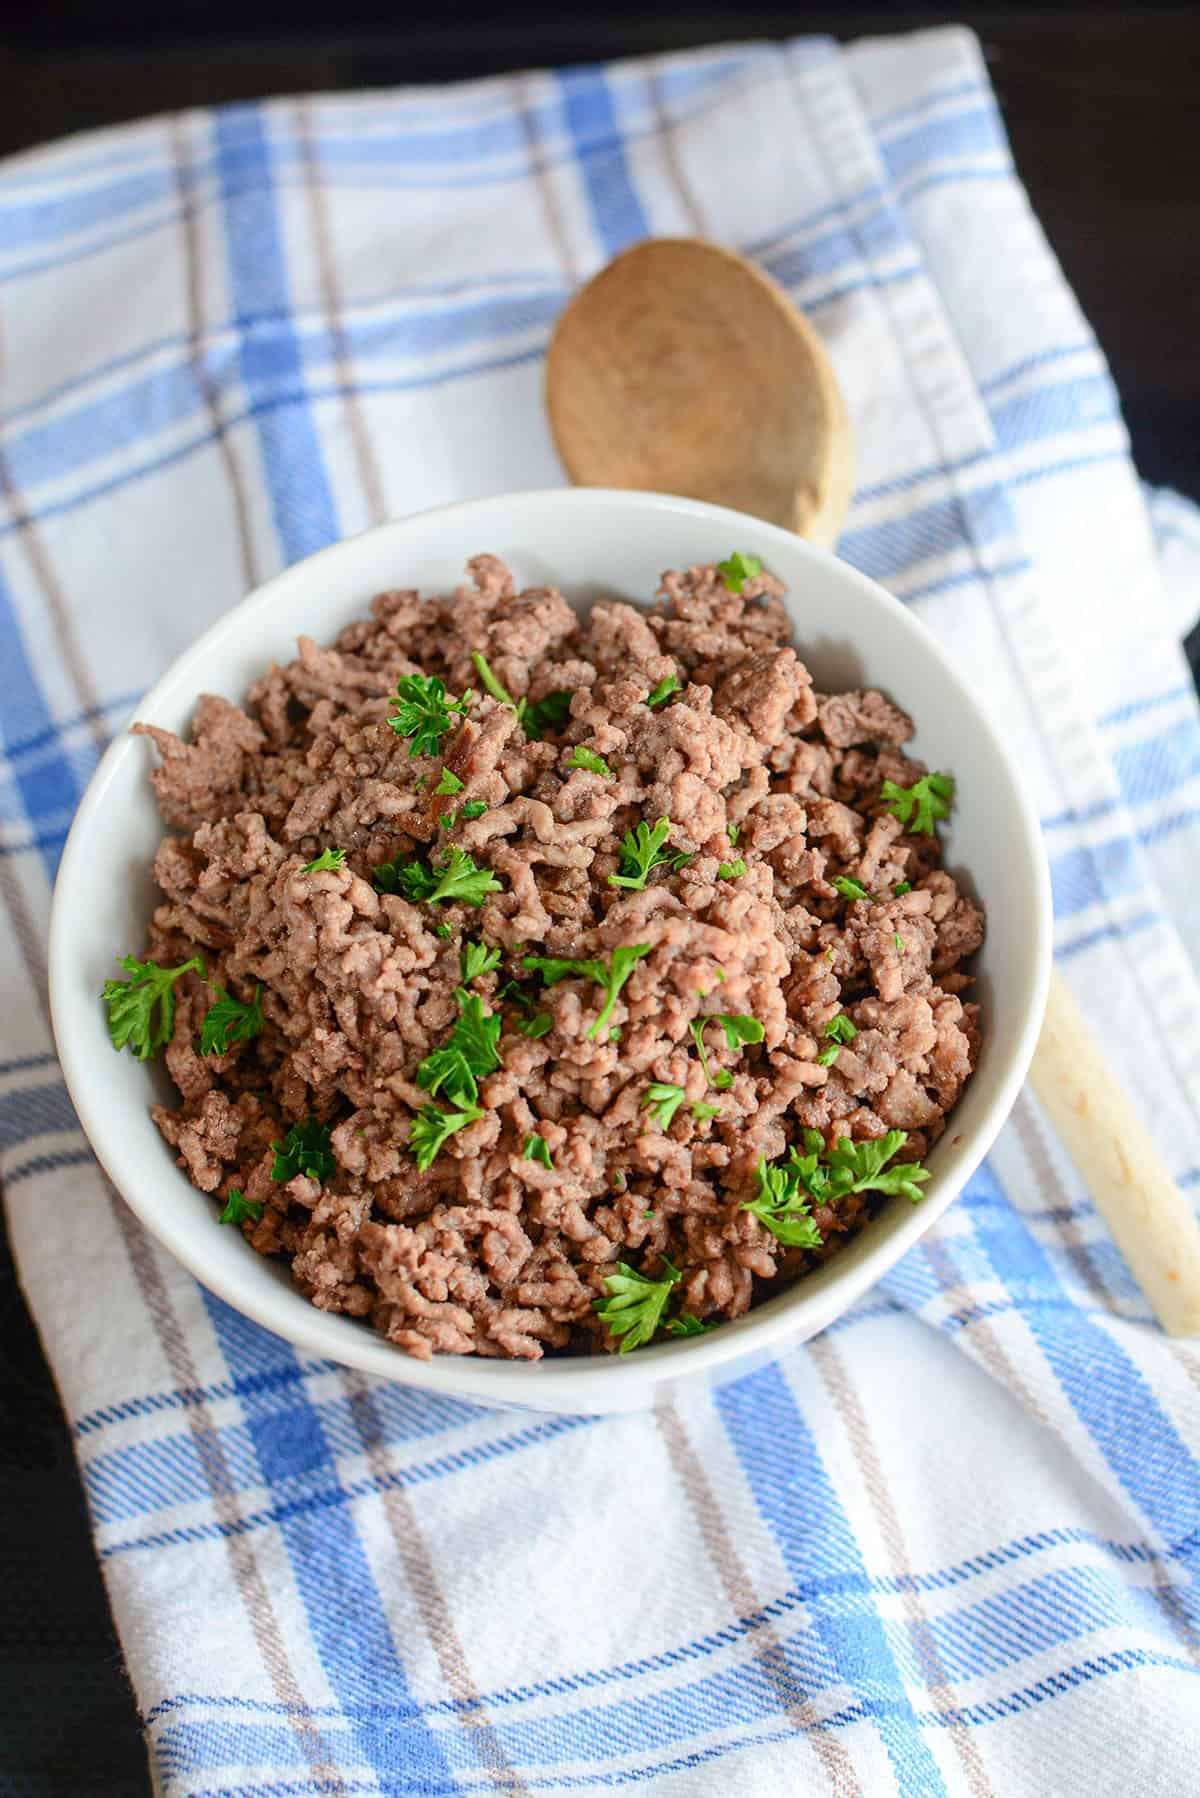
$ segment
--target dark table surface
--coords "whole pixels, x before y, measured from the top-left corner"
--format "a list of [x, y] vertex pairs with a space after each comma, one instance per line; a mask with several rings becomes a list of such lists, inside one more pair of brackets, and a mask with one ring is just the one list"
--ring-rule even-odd
[[[342, 0], [335, 13], [351, 34], [335, 40], [305, 22], [304, 0], [278, 6], [177, 0], [167, 15], [177, 36], [164, 41], [160, 0], [98, 6], [87, 0], [46, 0], [0, 28], [0, 156], [73, 131], [174, 108], [273, 93], [457, 79], [524, 66], [590, 60], [739, 38], [829, 30], [842, 37], [969, 16], [983, 39], [1023, 179], [1050, 238], [1112, 364], [1141, 473], [1200, 498], [1200, 349], [1195, 300], [1200, 287], [1200, 132], [1196, 128], [1195, 75], [1200, 63], [1200, 13], [1192, 7], [959, 9], [955, 12], [709, 5], [661, 11], [619, 0], [587, 24], [548, 4], [513, 16], [450, 1], [437, 15], [380, 26], [368, 1]], [[92, 1550], [69, 1438], [0, 1227], [0, 1764], [0, 1798], [139, 1798], [149, 1790], [140, 1732]], [[236, 37], [252, 17], [259, 34]], [[1200, 668], [1200, 631], [1189, 645]]]

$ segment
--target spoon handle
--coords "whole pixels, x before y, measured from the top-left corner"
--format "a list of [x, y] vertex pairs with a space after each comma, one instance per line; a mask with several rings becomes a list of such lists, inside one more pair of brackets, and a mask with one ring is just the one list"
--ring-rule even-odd
[[1200, 1334], [1200, 1226], [1129, 1098], [1121, 1088], [1065, 982], [1055, 968], [1052, 973], [1044, 1022], [1030, 1071], [1031, 1085], [1070, 1157], [1083, 1178], [1133, 1276], [1166, 1333], [1174, 1337]]

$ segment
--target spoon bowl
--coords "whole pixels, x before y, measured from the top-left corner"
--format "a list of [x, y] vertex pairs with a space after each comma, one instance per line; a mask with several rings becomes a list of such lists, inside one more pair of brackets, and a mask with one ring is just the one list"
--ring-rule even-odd
[[547, 357], [546, 399], [554, 442], [576, 485], [663, 490], [749, 512], [824, 547], [833, 546], [854, 488], [854, 442], [841, 393], [819, 338], [781, 289], [740, 255], [699, 240], [656, 239], [641, 243], [615, 259], [574, 298], [558, 323]]

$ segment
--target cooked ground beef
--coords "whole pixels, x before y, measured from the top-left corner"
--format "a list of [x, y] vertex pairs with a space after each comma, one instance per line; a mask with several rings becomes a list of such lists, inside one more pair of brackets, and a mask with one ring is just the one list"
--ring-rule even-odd
[[[365, 1318], [401, 1349], [537, 1358], [546, 1351], [618, 1346], [595, 1310], [619, 1261], [656, 1280], [678, 1269], [671, 1312], [704, 1321], [733, 1317], [834, 1254], [866, 1222], [877, 1199], [865, 1191], [813, 1209], [821, 1247], [786, 1247], [743, 1202], [756, 1191], [757, 1170], [817, 1131], [827, 1146], [907, 1131], [902, 1160], [917, 1162], [941, 1133], [977, 1058], [978, 1021], [961, 964], [983, 941], [983, 911], [940, 866], [936, 836], [909, 834], [879, 793], [884, 780], [911, 787], [927, 770], [902, 752], [912, 721], [878, 690], [820, 695], [792, 646], [778, 582], [760, 573], [735, 594], [711, 565], [667, 574], [652, 610], [600, 602], [583, 622], [553, 588], [518, 591], [499, 560], [478, 556], [469, 585], [440, 600], [389, 590], [328, 649], [302, 638], [294, 662], [269, 668], [242, 708], [210, 695], [199, 700], [190, 743], [147, 725], [162, 758], [151, 779], [169, 827], [154, 864], [162, 894], [147, 953], [164, 966], [201, 954], [209, 977], [181, 977], [167, 1063], [181, 1100], [153, 1115], [196, 1187], [225, 1201], [235, 1189], [255, 1212], [241, 1226], [256, 1250], [283, 1257], [315, 1306]], [[432, 1101], [420, 1064], [446, 1043], [461, 1013], [461, 948], [472, 940], [503, 953], [469, 988], [501, 1022], [495, 1070], [480, 1077], [475, 1116], [419, 1171], [409, 1144], [415, 1119]], [[453, 845], [499, 884], [478, 906], [407, 897], [375, 869], [423, 858], [438, 869]], [[439, 676], [450, 698], [476, 690], [428, 755], [389, 725], [400, 677]], [[244, 1003], [261, 987], [264, 1022], [258, 1035], [204, 1055], [198, 1038], [217, 983]], [[585, 971], [545, 983], [526, 956], [599, 961], [644, 946], [599, 1033], [605, 987]], [[334, 1168], [277, 1180], [273, 1145], [310, 1117], [329, 1127]], [[616, 885], [626, 832], [669, 819], [669, 841], [642, 888]], [[729, 1045], [717, 1013], [756, 1019], [763, 1039]], [[653, 1082], [683, 1089], [667, 1125], [645, 1103]], [[831, 1055], [825, 1026], [844, 1012], [857, 1032]], [[481, 691], [477, 651], [516, 706]], [[305, 871], [331, 848], [345, 851], [345, 865]], [[652, 707], [646, 697], [673, 677], [679, 686]], [[850, 899], [837, 880], [858, 882], [872, 899]], [[690, 1025], [709, 1015], [701, 1056]]]

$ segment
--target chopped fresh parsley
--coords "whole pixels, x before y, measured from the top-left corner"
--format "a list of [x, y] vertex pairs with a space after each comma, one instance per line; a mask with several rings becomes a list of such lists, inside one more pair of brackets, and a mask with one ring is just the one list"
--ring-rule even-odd
[[523, 712], [518, 708], [527, 737], [539, 741], [547, 731], [562, 731], [570, 716], [570, 706], [573, 690], [555, 690], [534, 704], [526, 704]]
[[872, 895], [858, 882], [846, 876], [836, 876], [831, 883], [838, 892], [848, 899], [873, 902]]
[[410, 1127], [409, 1144], [419, 1170], [426, 1171], [451, 1135], [482, 1118], [484, 1111], [476, 1106], [447, 1111], [429, 1103], [414, 1119]]
[[825, 1025], [823, 1033], [824, 1037], [838, 1043], [850, 1043], [854, 1041], [858, 1033], [857, 1027], [846, 1013], [842, 1012], [829, 1019]]
[[412, 739], [409, 753], [411, 758], [438, 753], [441, 739], [455, 722], [452, 714], [465, 715], [473, 695], [468, 691], [459, 700], [448, 699], [444, 683], [440, 678], [414, 674], [400, 677], [393, 700], [396, 709], [387, 720], [396, 735]]
[[132, 978], [126, 980], [112, 979], [105, 982], [101, 996], [108, 1012], [108, 1031], [114, 1048], [119, 1051], [127, 1046], [137, 1059], [145, 1061], [171, 1040], [174, 1028], [175, 1006], [174, 985], [185, 973], [194, 972], [206, 979], [204, 963], [198, 955], [174, 968], [163, 968], [151, 960], [144, 961], [127, 954], [118, 961]]
[[454, 934], [451, 926], [448, 922], [444, 921], [435, 926], [434, 934], [440, 938], [447, 940]]
[[672, 673], [659, 682], [648, 694], [645, 703], [651, 709], [656, 709], [666, 703], [671, 695], [682, 690], [681, 683], [676, 675]]
[[709, 1084], [718, 1090], [726, 1090], [733, 1085], [734, 1075], [728, 1070], [720, 1069], [715, 1075], [710, 1072], [704, 1040], [704, 1027], [711, 1022], [719, 1023], [723, 1027], [729, 1048], [736, 1049], [743, 1043], [755, 1043], [763, 1040], [763, 1026], [755, 1018], [739, 1014], [713, 1014], [693, 1021], [689, 1028], [696, 1045], [704, 1072]]
[[261, 1001], [261, 987], [256, 986], [253, 1000], [247, 1005], [233, 998], [224, 987], [212, 980], [211, 987], [217, 997], [203, 1020], [200, 1037], [200, 1050], [203, 1055], [227, 1053], [231, 1043], [251, 1040], [260, 1033], [264, 1022]]
[[692, 1116], [698, 1121], [703, 1121], [720, 1115], [721, 1107], [704, 1102], [695, 1101], [690, 1106]]
[[274, 1182], [287, 1183], [301, 1174], [323, 1183], [334, 1175], [338, 1166], [331, 1150], [331, 1128], [311, 1116], [303, 1122], [292, 1126], [282, 1141], [272, 1141], [271, 1146], [275, 1153], [271, 1176]]
[[733, 1085], [733, 1074], [727, 1070], [719, 1070], [714, 1076], [710, 1070], [703, 1034], [705, 1026], [710, 1020], [706, 1017], [694, 1020], [688, 1028], [696, 1044], [705, 1077], [709, 1084], [719, 1090], [725, 1090]]
[[501, 1028], [501, 1018], [487, 1009], [481, 997], [459, 986], [455, 992], [460, 1015], [447, 1042], [427, 1055], [417, 1067], [416, 1082], [434, 1096], [445, 1095], [450, 1110], [428, 1103], [414, 1119], [410, 1129], [409, 1144], [421, 1172], [427, 1170], [450, 1135], [483, 1117], [484, 1111], [477, 1105], [479, 1080], [502, 1065], [496, 1047]]
[[227, 1197], [225, 1205], [218, 1219], [219, 1223], [238, 1225], [246, 1221], [256, 1222], [260, 1220], [263, 1212], [262, 1202], [247, 1200], [238, 1188], [230, 1188]]
[[730, 844], [736, 847], [740, 834], [741, 826], [736, 823], [731, 823], [727, 825], [727, 832]]
[[813, 1168], [808, 1165], [819, 1157], [813, 1139], [818, 1133], [806, 1133], [806, 1146], [811, 1153], [802, 1159], [792, 1150], [792, 1159], [815, 1196], [825, 1202], [861, 1191], [872, 1190], [901, 1195], [916, 1203], [923, 1197], [919, 1187], [930, 1179], [929, 1172], [918, 1164], [886, 1165], [907, 1141], [907, 1131], [893, 1130], [874, 1140], [855, 1142], [842, 1136], [821, 1159], [822, 1165]]
[[895, 884], [893, 887], [893, 896], [898, 897], [902, 896], [913, 890], [911, 882], [906, 880]]
[[341, 871], [345, 865], [346, 853], [343, 849], [328, 847], [322, 851], [320, 855], [302, 869], [303, 873], [308, 874], [325, 871]]
[[695, 852], [686, 852], [680, 851], [666, 858], [668, 864], [673, 871], [679, 871], [688, 866], [695, 858]]
[[531, 704], [525, 697], [517, 701], [497, 678], [482, 652], [475, 651], [471, 657], [484, 687], [499, 703], [513, 707], [528, 737], [538, 741], [547, 730], [562, 730], [570, 714], [571, 690], [558, 690]]
[[446, 1043], [434, 1050], [421, 1061], [416, 1072], [417, 1083], [435, 1096], [443, 1092], [455, 1103], [474, 1107], [477, 1097], [477, 1081], [502, 1066], [497, 1046], [501, 1028], [501, 1017], [487, 1009], [481, 997], [459, 986], [455, 991], [460, 1015]]
[[597, 1040], [608, 1026], [616, 1000], [638, 961], [651, 952], [652, 944], [615, 947], [607, 965], [599, 959], [581, 960], [527, 956], [523, 958], [523, 965], [541, 974], [546, 984], [552, 985], [569, 976], [589, 977], [605, 987], [606, 997], [604, 1006], [587, 1033], [588, 1040]]
[[681, 1281], [683, 1275], [663, 1256], [666, 1275], [657, 1281], [649, 1279], [624, 1262], [617, 1262], [615, 1271], [605, 1276], [604, 1283], [610, 1297], [595, 1301], [595, 1310], [613, 1337], [619, 1339], [619, 1353], [627, 1353], [651, 1341], [659, 1326], [673, 1287]]
[[803, 1133], [804, 1154], [793, 1146], [786, 1162], [771, 1164], [760, 1161], [758, 1172], [759, 1190], [756, 1198], [744, 1203], [742, 1209], [752, 1210], [785, 1246], [819, 1248], [822, 1238], [809, 1212], [812, 1204], [831, 1205], [850, 1194], [868, 1190], [905, 1196], [915, 1203], [923, 1196], [919, 1188], [931, 1177], [919, 1164], [886, 1165], [908, 1139], [906, 1131], [892, 1130], [879, 1139], [855, 1143], [843, 1136], [828, 1150], [820, 1132], [808, 1130]]
[[603, 777], [610, 777], [613, 771], [607, 761], [599, 754], [585, 746], [575, 746], [568, 761], [568, 767], [581, 769]]
[[746, 875], [747, 867], [745, 860], [739, 857], [733, 860], [720, 863], [718, 867], [718, 877], [722, 879], [734, 879]]
[[625, 834], [621, 842], [619, 872], [608, 875], [609, 884], [636, 891], [643, 890], [650, 873], [655, 867], [672, 860], [664, 848], [671, 829], [670, 821], [665, 817], [659, 819], [652, 827], [643, 822]]
[[399, 892], [412, 901], [452, 903], [457, 901], [479, 907], [487, 895], [501, 890], [501, 885], [491, 870], [479, 868], [470, 853], [453, 845], [431, 866], [418, 859], [402, 863], [398, 860], [375, 867], [373, 873], [376, 885], [384, 892]]
[[840, 1046], [835, 1043], [820, 1052], [816, 1058], [818, 1064], [827, 1067], [833, 1065], [836, 1061], [840, 1051]]
[[887, 780], [882, 783], [880, 795], [893, 815], [902, 823], [910, 834], [935, 834], [935, 821], [946, 819], [949, 815], [955, 788], [954, 777], [943, 773], [930, 773], [921, 777], [908, 789]]
[[382, 893], [393, 894], [404, 890], [400, 878], [403, 870], [407, 867], [420, 864], [405, 863], [399, 855], [389, 861], [372, 867], [372, 881], [377, 890]]
[[519, 1021], [516, 1028], [528, 1037], [535, 1040], [539, 1039], [548, 1033], [553, 1025], [553, 1018], [551, 1014], [543, 1011], [539, 1011]]
[[438, 783], [433, 790], [434, 796], [452, 796], [462, 791], [465, 784], [450, 768], [444, 766]]
[[664, 1329], [670, 1334], [683, 1337], [691, 1337], [710, 1332], [717, 1327], [717, 1323], [702, 1321], [690, 1313], [684, 1313], [677, 1317], [669, 1319], [665, 1322]]
[[756, 577], [762, 573], [762, 563], [758, 557], [734, 551], [728, 559], [717, 564], [717, 571], [721, 576], [727, 589], [732, 593], [741, 596], [745, 581]]
[[472, 800], [464, 804], [455, 816], [464, 820], [471, 820], [482, 816], [489, 808], [486, 802], [481, 800]]
[[895, 933], [893, 937], [894, 946], [898, 954], [903, 954], [905, 946], [903, 937], [899, 933]]
[[650, 1084], [642, 1101], [642, 1109], [649, 1109], [655, 1122], [664, 1130], [668, 1129], [685, 1096], [685, 1089], [680, 1085], [656, 1081]]
[[812, 1195], [803, 1187], [801, 1173], [796, 1165], [770, 1164], [760, 1157], [757, 1170], [758, 1191], [755, 1197], [743, 1203], [741, 1209], [752, 1212], [784, 1246], [813, 1250], [821, 1247], [823, 1238], [811, 1214]]
[[735, 1051], [741, 1044], [756, 1044], [764, 1039], [764, 1027], [756, 1018], [743, 1014], [713, 1014], [713, 1021], [720, 1023], [724, 1030], [729, 1048]]
[[516, 708], [517, 702], [495, 675], [483, 653], [475, 650], [472, 654], [472, 661], [486, 691], [501, 704]]
[[526, 1138], [523, 1151], [523, 1159], [537, 1161], [548, 1169], [553, 1169], [553, 1161], [551, 1152], [548, 1142], [539, 1134], [533, 1133]]
[[460, 964], [462, 980], [465, 984], [494, 970], [499, 966], [502, 958], [501, 948], [467, 940], [462, 946], [460, 953]]

